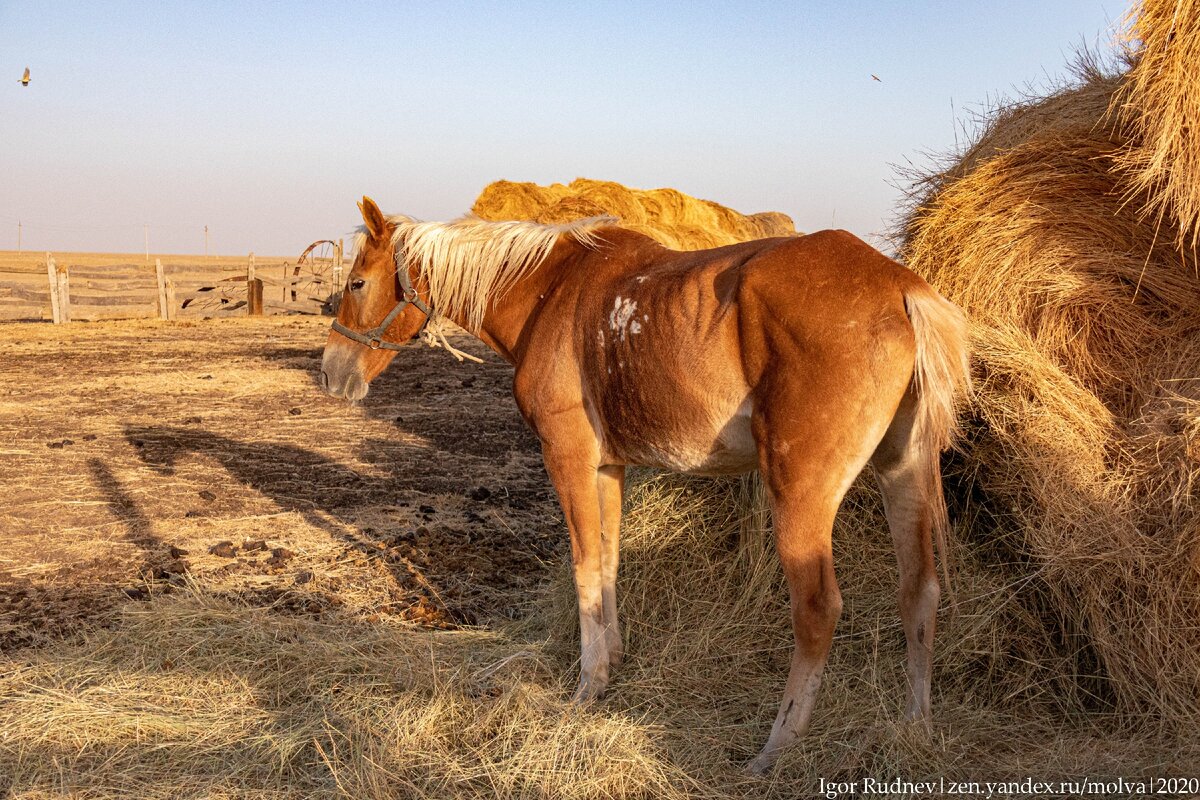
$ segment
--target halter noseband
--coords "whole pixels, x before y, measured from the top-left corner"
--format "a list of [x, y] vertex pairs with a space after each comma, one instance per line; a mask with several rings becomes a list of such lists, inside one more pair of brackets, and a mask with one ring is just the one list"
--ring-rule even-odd
[[399, 263], [401, 258], [397, 257], [397, 273], [402, 291], [402, 299], [383, 320], [379, 325], [372, 329], [362, 333], [352, 330], [334, 319], [331, 326], [333, 330], [351, 340], [367, 346], [373, 350], [379, 349], [400, 351], [405, 345], [386, 341], [382, 338], [386, 331], [407, 306], [412, 305], [426, 315], [426, 319], [419, 330], [418, 334], [426, 328], [433, 316], [433, 309], [424, 303], [412, 283], [406, 266]]

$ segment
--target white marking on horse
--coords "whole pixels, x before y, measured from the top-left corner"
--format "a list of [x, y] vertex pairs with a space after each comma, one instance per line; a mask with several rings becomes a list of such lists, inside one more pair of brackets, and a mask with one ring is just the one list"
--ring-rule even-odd
[[[610, 329], [615, 331], [620, 341], [625, 342], [629, 324], [636, 310], [637, 304], [631, 299], [622, 297], [618, 295], [615, 300], [613, 308], [609, 316]], [[639, 332], [635, 329], [634, 333]]]

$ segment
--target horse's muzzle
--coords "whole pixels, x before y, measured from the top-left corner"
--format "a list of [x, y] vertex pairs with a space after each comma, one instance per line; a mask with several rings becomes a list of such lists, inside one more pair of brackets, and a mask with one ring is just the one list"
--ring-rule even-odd
[[368, 392], [368, 384], [361, 376], [356, 364], [351, 360], [327, 349], [324, 355], [318, 381], [320, 385], [328, 394], [354, 402], [361, 400]]

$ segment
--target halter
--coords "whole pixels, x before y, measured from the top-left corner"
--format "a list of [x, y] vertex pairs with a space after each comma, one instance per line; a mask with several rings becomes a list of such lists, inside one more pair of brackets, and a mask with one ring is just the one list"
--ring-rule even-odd
[[386, 331], [407, 306], [413, 305], [427, 317], [418, 331], [418, 335], [425, 330], [433, 316], [433, 309], [424, 303], [412, 283], [406, 266], [400, 263], [399, 253], [396, 258], [398, 278], [402, 289], [402, 299], [383, 320], [379, 325], [372, 329], [362, 333], [350, 329], [334, 319], [331, 326], [333, 330], [351, 340], [367, 346], [373, 350], [381, 349], [395, 351], [401, 350], [405, 345], [386, 341], [382, 338]]

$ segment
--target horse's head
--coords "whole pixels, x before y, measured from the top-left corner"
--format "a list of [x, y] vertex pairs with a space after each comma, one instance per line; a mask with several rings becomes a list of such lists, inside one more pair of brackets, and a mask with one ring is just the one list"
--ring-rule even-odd
[[337, 316], [325, 346], [320, 377], [321, 386], [332, 395], [355, 401], [367, 395], [369, 382], [382, 372], [395, 356], [399, 346], [413, 338], [421, 331], [431, 313], [425, 299], [416, 290], [407, 264], [397, 265], [395, 246], [392, 240], [396, 225], [385, 217], [373, 200], [365, 196], [359, 205], [364, 221], [364, 235], [345, 286]]

